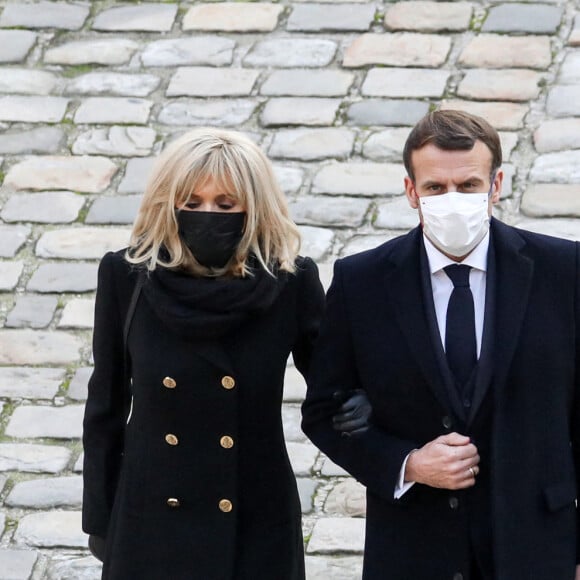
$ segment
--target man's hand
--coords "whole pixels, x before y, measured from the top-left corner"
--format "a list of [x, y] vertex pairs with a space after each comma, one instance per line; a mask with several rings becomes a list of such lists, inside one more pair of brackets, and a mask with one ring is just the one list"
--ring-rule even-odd
[[580, 580], [580, 565], [577, 565], [576, 570], [575, 576], [575, 580]]
[[[432, 487], [452, 490], [468, 488], [475, 484], [475, 479], [480, 470], [478, 466], [480, 459], [476, 446], [470, 442], [470, 438], [454, 432], [437, 438], [409, 455], [405, 469], [405, 481], [411, 481], [424, 484]], [[580, 580], [577, 574], [576, 580]]]

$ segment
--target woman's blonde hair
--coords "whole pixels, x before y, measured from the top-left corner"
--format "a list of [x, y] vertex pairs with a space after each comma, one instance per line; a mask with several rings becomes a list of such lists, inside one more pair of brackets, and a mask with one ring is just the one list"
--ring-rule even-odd
[[[295, 271], [295, 261], [300, 245], [300, 233], [290, 217], [286, 200], [276, 180], [271, 163], [261, 149], [248, 138], [238, 132], [209, 128], [200, 128], [187, 133], [169, 145], [158, 157], [148, 180], [143, 199], [134, 224], [126, 257], [132, 264], [146, 264], [150, 271], [159, 266], [184, 269], [194, 274], [218, 276], [223, 275], [244, 276], [250, 272], [247, 261], [250, 254], [254, 254], [262, 267], [272, 274], [275, 267], [291, 272]], [[176, 209], [187, 204], [192, 195], [208, 181], [212, 180], [246, 209], [246, 220], [243, 236], [233, 257], [223, 269], [208, 268], [198, 263], [179, 236]]]

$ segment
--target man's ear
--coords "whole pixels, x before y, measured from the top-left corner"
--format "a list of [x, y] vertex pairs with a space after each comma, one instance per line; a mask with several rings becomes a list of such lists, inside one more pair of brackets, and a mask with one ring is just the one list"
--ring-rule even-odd
[[414, 183], [410, 177], [407, 175], [404, 179], [405, 193], [408, 201], [411, 208], [416, 209], [419, 207], [418, 197], [416, 192]]
[[491, 189], [491, 193], [490, 200], [492, 204], [497, 204], [500, 200], [501, 194], [504, 175], [503, 169], [498, 169], [495, 174]]

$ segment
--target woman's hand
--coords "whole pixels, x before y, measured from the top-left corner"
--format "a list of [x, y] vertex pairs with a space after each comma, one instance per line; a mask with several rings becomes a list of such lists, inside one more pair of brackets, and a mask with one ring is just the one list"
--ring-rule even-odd
[[372, 412], [372, 408], [364, 390], [360, 389], [350, 391], [338, 390], [333, 395], [333, 399], [340, 405], [333, 417], [333, 428], [341, 433], [342, 436], [353, 436], [361, 434], [367, 431], [370, 425], [370, 419]]

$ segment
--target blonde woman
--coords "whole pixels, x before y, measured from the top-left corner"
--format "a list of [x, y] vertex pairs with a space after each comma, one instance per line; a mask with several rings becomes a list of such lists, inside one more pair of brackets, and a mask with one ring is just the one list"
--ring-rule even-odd
[[[105, 255], [99, 269], [93, 347], [95, 367], [90, 382], [84, 422], [84, 488], [83, 527], [93, 553], [103, 561], [103, 580], [303, 580], [304, 568], [299, 496], [285, 447], [280, 413], [285, 365], [290, 352], [299, 371], [306, 373], [325, 300], [314, 261], [298, 256], [300, 238], [266, 156], [251, 140], [234, 132], [200, 128], [173, 142], [158, 158], [147, 186], [128, 250]], [[362, 425], [343, 414], [339, 429], [351, 432]]]

